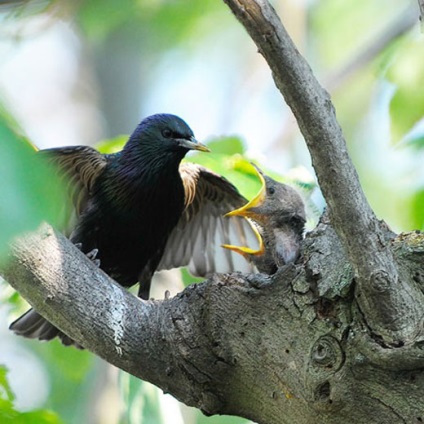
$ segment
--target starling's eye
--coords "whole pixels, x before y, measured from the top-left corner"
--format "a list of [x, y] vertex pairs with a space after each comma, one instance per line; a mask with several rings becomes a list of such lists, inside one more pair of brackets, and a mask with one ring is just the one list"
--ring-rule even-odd
[[171, 138], [172, 136], [172, 131], [168, 129], [164, 129], [163, 131], [162, 129], [162, 135], [166, 138]]
[[275, 193], [275, 189], [272, 187], [271, 186], [268, 190], [268, 194], [273, 195]]

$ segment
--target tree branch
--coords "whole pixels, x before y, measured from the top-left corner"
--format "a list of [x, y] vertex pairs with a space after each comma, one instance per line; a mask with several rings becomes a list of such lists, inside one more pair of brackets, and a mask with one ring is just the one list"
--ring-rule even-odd
[[401, 13], [385, 28], [376, 36], [366, 42], [357, 55], [353, 57], [344, 65], [339, 69], [330, 73], [330, 75], [325, 77], [324, 86], [331, 92], [338, 89], [353, 75], [367, 65], [374, 59], [388, 46], [395, 40], [411, 29], [417, 23], [416, 8], [409, 6]]
[[218, 364], [214, 342], [201, 331], [205, 321], [195, 315], [197, 310], [190, 311], [190, 304], [199, 297], [196, 284], [182, 296], [163, 301], [144, 301], [129, 293], [96, 267], [62, 235], [44, 224], [39, 231], [26, 235], [14, 243], [9, 261], [1, 270], [3, 277], [30, 302], [35, 309], [81, 345], [100, 356], [110, 363], [144, 380], [149, 381], [190, 405], [195, 406], [210, 414], [222, 410], [222, 400], [208, 390], [208, 383], [221, 373], [216, 369], [227, 367], [223, 359]]
[[342, 131], [336, 119], [335, 111], [329, 95], [319, 84], [307, 63], [297, 50], [282, 24], [275, 11], [267, 0], [224, 0], [238, 19], [244, 26], [271, 68], [275, 82], [294, 114], [307, 144], [322, 192], [327, 202], [331, 220], [346, 250], [357, 277], [357, 300], [372, 330], [387, 343], [410, 343], [420, 330], [424, 309], [423, 295], [404, 280], [399, 277], [393, 256], [380, 224], [369, 205], [360, 185], [358, 176], [349, 156]]
[[420, 11], [420, 18], [419, 18], [421, 22], [421, 31], [424, 32], [424, 0], [418, 0], [418, 3]]
[[[316, 336], [315, 329], [310, 328], [304, 335], [304, 346], [292, 347], [294, 335], [290, 330], [289, 321], [301, 326], [300, 306], [294, 305], [289, 295], [291, 291], [290, 282], [298, 277], [299, 270], [292, 266], [287, 267], [278, 274], [278, 285], [270, 277], [253, 275], [246, 279], [240, 274], [217, 276], [208, 282], [191, 286], [174, 298], [162, 301], [143, 301], [124, 290], [93, 264], [64, 237], [45, 224], [38, 232], [28, 234], [15, 242], [7, 265], [0, 268], [1, 275], [17, 290], [44, 316], [77, 342], [114, 365], [144, 380], [151, 382], [187, 404], [199, 408], [208, 414], [234, 414], [269, 424], [281, 424], [281, 408], [293, 411], [294, 417], [310, 417], [298, 422], [308, 422], [315, 412], [308, 399], [301, 396], [293, 403], [289, 387], [299, 386], [299, 372], [306, 372], [304, 361], [308, 361], [310, 345]], [[287, 369], [286, 363], [289, 358], [299, 363], [294, 369]], [[307, 304], [311, 305], [311, 291], [300, 296], [308, 300]], [[335, 360], [341, 364], [342, 352], [338, 352]], [[314, 379], [308, 381], [314, 391]], [[264, 369], [258, 367], [258, 362], [266, 365]]]
[[[283, 267], [272, 277], [261, 275], [218, 275], [204, 283], [190, 286], [174, 298], [162, 301], [142, 301], [124, 290], [93, 264], [65, 238], [47, 225], [15, 242], [7, 265], [1, 265], [0, 272], [39, 312], [76, 341], [116, 366], [163, 389], [188, 405], [198, 407], [208, 414], [228, 414], [241, 416], [265, 424], [366, 422], [372, 414], [380, 422], [400, 422], [393, 419], [401, 414], [405, 422], [412, 422], [419, 413], [424, 385], [418, 391], [418, 374], [413, 383], [403, 371], [423, 368], [424, 358], [418, 348], [382, 348], [368, 335], [360, 314], [356, 314], [351, 299], [352, 278], [338, 237], [328, 223], [320, 223], [315, 232], [310, 233], [305, 241], [304, 265]], [[396, 247], [397, 257], [403, 268], [413, 271], [422, 288], [424, 284], [422, 265], [424, 238], [413, 236], [399, 240]], [[389, 383], [375, 392], [374, 381], [390, 381], [391, 377], [408, 395], [403, 403], [390, 408], [393, 394]], [[371, 377], [371, 384], [364, 382]]]
[[206, 388], [216, 372], [215, 368], [225, 368], [225, 362], [217, 364], [213, 340], [208, 340], [202, 331], [203, 321], [189, 310], [191, 302], [199, 296], [195, 285], [182, 296], [163, 301], [144, 301], [129, 293], [96, 267], [63, 236], [44, 224], [38, 233], [31, 233], [14, 244], [10, 263], [2, 271], [3, 277], [31, 303], [35, 309], [81, 345], [100, 356], [110, 363], [144, 380], [149, 381], [190, 405], [211, 413], [223, 409], [219, 399]]

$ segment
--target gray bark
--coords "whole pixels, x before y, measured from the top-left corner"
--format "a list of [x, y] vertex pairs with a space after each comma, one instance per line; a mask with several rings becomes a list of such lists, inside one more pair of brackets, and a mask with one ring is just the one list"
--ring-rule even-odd
[[[329, 223], [323, 220], [305, 239], [302, 264], [282, 267], [275, 276], [234, 274], [218, 275], [203, 283], [189, 287], [174, 298], [161, 301], [143, 301], [128, 293], [97, 268], [65, 238], [46, 225], [14, 243], [9, 263], [1, 269], [2, 275], [41, 313], [78, 342], [114, 365], [138, 377], [151, 382], [185, 403], [199, 408], [208, 414], [231, 414], [245, 417], [260, 423], [417, 423], [424, 418], [422, 398], [424, 394], [424, 355], [421, 342], [401, 347], [387, 347], [374, 337], [355, 299], [353, 273], [338, 237]], [[401, 272], [410, 275], [420, 291], [424, 284], [424, 235], [415, 233], [393, 239], [392, 250]]]
[[424, 236], [419, 233], [395, 236], [383, 223], [377, 220], [365, 199], [328, 95], [316, 81], [309, 67], [297, 51], [268, 2], [257, 0], [225, 0], [244, 25], [271, 67], [276, 83], [295, 113], [309, 149], [318, 178], [329, 208], [329, 214], [305, 239], [301, 263], [282, 267], [275, 276], [233, 274], [216, 276], [201, 284], [192, 286], [172, 299], [145, 302], [126, 292], [92, 264], [62, 236], [46, 226], [14, 242], [7, 265], [2, 265], [0, 272], [38, 311], [79, 343], [123, 370], [155, 384], [187, 404], [198, 407], [208, 414], [234, 414], [265, 424], [282, 423], [419, 423], [424, 421], [424, 357], [422, 333], [424, 269]]
[[332, 223], [340, 238], [354, 269], [357, 280], [357, 301], [373, 332], [387, 344], [412, 343], [418, 332], [422, 332], [422, 320], [424, 313], [424, 299], [422, 293], [409, 284], [409, 279], [399, 275], [388, 241], [384, 235], [384, 229], [375, 216], [366, 199], [359, 182], [358, 176], [349, 156], [344, 138], [328, 93], [319, 84], [306, 61], [297, 50], [282, 24], [275, 11], [267, 0], [224, 0], [238, 19], [244, 26], [271, 68], [275, 82], [294, 114], [307, 144], [322, 192], [326, 200]]

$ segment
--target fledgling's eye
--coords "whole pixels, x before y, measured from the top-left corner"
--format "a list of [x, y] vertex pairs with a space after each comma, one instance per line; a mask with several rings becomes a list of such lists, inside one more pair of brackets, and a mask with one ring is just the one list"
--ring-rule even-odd
[[268, 190], [268, 194], [273, 195], [275, 193], [275, 189], [272, 187], [271, 186]]
[[166, 138], [171, 138], [172, 134], [171, 130], [167, 129], [163, 129], [165, 130], [162, 130], [162, 135]]

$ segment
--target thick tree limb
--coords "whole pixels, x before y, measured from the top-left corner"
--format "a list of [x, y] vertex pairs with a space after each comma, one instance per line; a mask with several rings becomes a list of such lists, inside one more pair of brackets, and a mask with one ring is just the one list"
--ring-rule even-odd
[[[198, 407], [208, 414], [230, 414], [242, 416], [264, 424], [328, 424], [370, 422], [375, 423], [388, 422], [392, 423], [415, 422], [422, 412], [421, 401], [424, 394], [424, 374], [416, 370], [424, 367], [424, 357], [420, 352], [420, 345], [402, 348], [383, 348], [369, 336], [361, 314], [352, 303], [352, 276], [338, 238], [331, 227], [323, 221], [305, 242], [304, 265], [283, 267], [274, 277], [235, 274], [216, 276], [207, 282], [187, 288], [184, 292], [169, 300], [145, 302], [128, 293], [97, 268], [65, 238], [45, 225], [37, 232], [21, 238], [14, 244], [9, 263], [0, 267], [0, 273], [43, 315], [81, 344], [113, 364], [138, 377], [151, 382], [189, 405]], [[424, 237], [412, 235], [399, 240], [394, 249], [401, 268], [410, 270], [420, 288], [424, 288], [424, 271], [422, 265]], [[393, 392], [393, 380], [404, 395], [400, 403]]]
[[395, 262], [380, 224], [369, 205], [360, 185], [358, 176], [347, 151], [346, 144], [328, 93], [319, 84], [307, 63], [297, 50], [282, 24], [275, 11], [267, 0], [224, 0], [246, 29], [271, 68], [275, 82], [294, 114], [308, 146], [321, 189], [327, 202], [332, 223], [342, 241], [357, 276], [357, 300], [371, 328], [383, 342], [396, 344], [410, 343], [421, 330], [424, 313], [424, 305], [422, 293], [413, 289], [407, 280], [399, 276]]
[[[63, 236], [44, 224], [38, 232], [32, 233], [20, 239], [13, 246], [10, 262], [1, 271], [2, 276], [28, 300], [35, 309], [80, 344], [112, 364], [144, 380], [150, 381], [188, 404], [212, 413], [218, 409], [216, 395], [207, 391], [207, 382], [212, 379], [214, 367], [225, 368], [224, 359], [218, 361], [213, 340], [208, 340], [201, 330], [205, 321], [191, 315], [199, 310], [189, 311], [191, 300], [196, 298], [196, 286], [182, 297], [163, 301], [144, 301], [127, 292], [93, 264]], [[204, 352], [199, 358], [193, 353]]]

